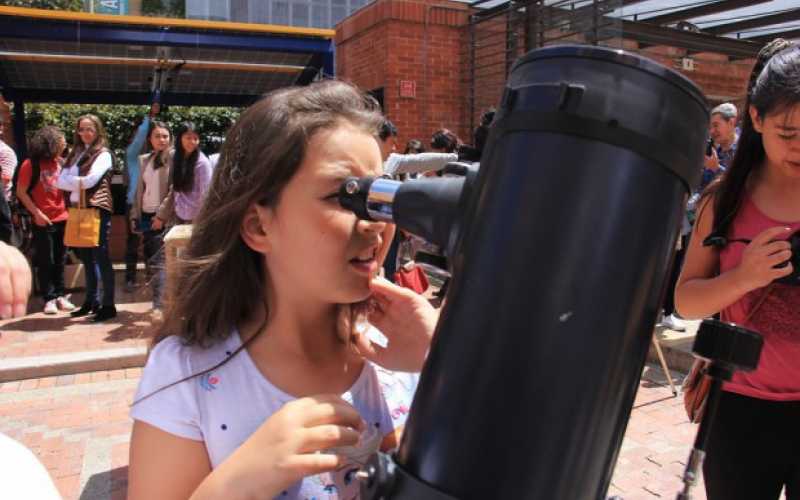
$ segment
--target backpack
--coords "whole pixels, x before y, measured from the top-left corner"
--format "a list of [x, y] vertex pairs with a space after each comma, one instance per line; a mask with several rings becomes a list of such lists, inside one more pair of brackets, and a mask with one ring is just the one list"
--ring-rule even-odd
[[[11, 244], [16, 247], [24, 254], [28, 255], [32, 246], [32, 239], [33, 217], [25, 207], [18, 199], [16, 195], [16, 191], [21, 164], [15, 171], [12, 180], [12, 192], [8, 203], [11, 211], [12, 227]], [[31, 161], [31, 180], [27, 190], [28, 196], [40, 180], [40, 165], [38, 161]]]
[[[12, 181], [12, 193], [11, 197], [8, 201], [13, 211], [23, 210], [27, 212], [27, 210], [17, 198], [16, 195], [19, 173], [20, 173], [22, 164], [20, 164], [18, 168], [15, 169]], [[26, 193], [30, 196], [32, 191], [38, 183], [40, 178], [40, 164], [38, 160], [31, 160], [31, 176], [29, 185]]]

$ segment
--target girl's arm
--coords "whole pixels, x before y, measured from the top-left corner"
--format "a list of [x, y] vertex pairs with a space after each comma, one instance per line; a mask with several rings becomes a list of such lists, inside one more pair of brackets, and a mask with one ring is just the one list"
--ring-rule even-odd
[[701, 202], [698, 216], [675, 292], [675, 300], [676, 308], [682, 317], [689, 319], [701, 319], [715, 314], [739, 300], [748, 292], [765, 286], [774, 280], [792, 273], [791, 263], [782, 269], [773, 267], [791, 258], [790, 244], [785, 241], [772, 241], [787, 232], [787, 228], [779, 227], [765, 230], [748, 244], [743, 254], [741, 263], [736, 267], [720, 274], [719, 250], [701, 245], [703, 241], [711, 232], [714, 216], [713, 198], [709, 197]]
[[[126, 150], [126, 155], [129, 157], [134, 156], [134, 160], [137, 158], [144, 144], [149, 127], [150, 119], [149, 115], [144, 118], [136, 132], [133, 140]], [[139, 164], [135, 160], [132, 164]]]
[[[128, 496], [128, 500], [147, 500], [152, 499], [187, 500], [211, 471], [208, 455], [203, 442], [184, 438], [173, 435], [146, 423], [135, 420], [131, 439]], [[232, 494], [225, 498], [234, 498]]]
[[288, 403], [270, 417], [218, 467], [212, 470], [204, 442], [175, 436], [141, 421], [135, 420], [130, 448], [128, 500], [186, 500], [224, 499], [228, 500], [272, 498], [303, 477], [339, 469], [346, 463], [346, 459], [338, 455], [318, 451], [356, 444], [366, 425], [357, 410], [336, 395], [324, 395], [298, 399]]
[[63, 168], [60, 173], [57, 179], [56, 183], [56, 187], [61, 190], [66, 191], [77, 191], [78, 187], [77, 178], [78, 168], [73, 166], [74, 167]]
[[30, 185], [31, 179], [30, 179], [32, 167], [29, 163], [26, 163], [22, 166], [28, 167], [20, 171], [16, 191], [16, 195], [18, 199], [34, 218], [35, 224], [39, 226], [45, 226], [53, 224], [50, 220], [33, 201], [28, 194], [28, 189]]
[[108, 171], [112, 165], [112, 159], [109, 152], [103, 152], [96, 158], [91, 167], [87, 176], [77, 176], [73, 169], [78, 170], [74, 167], [70, 168], [67, 175], [64, 175], [65, 170], [60, 174], [57, 186], [60, 189], [68, 191], [77, 191], [81, 189], [89, 189], [95, 186]]

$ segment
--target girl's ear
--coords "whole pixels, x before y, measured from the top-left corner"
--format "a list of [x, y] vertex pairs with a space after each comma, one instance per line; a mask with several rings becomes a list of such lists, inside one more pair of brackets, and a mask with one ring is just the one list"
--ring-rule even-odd
[[262, 254], [268, 254], [271, 248], [270, 237], [268, 230], [272, 216], [272, 210], [253, 202], [247, 210], [241, 224], [240, 230], [240, 234], [245, 243], [253, 250]]
[[754, 127], [755, 131], [759, 133], [763, 133], [763, 120], [759, 115], [757, 109], [752, 105], [750, 105], [748, 110]]

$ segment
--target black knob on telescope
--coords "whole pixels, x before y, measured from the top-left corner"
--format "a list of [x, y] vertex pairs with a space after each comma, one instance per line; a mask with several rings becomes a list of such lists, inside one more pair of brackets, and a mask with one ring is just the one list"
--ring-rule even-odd
[[703, 321], [697, 333], [693, 347], [694, 353], [699, 357], [720, 365], [727, 370], [748, 372], [756, 369], [763, 344], [763, 338], [758, 334], [738, 325], [724, 322], [713, 319], [708, 319]]

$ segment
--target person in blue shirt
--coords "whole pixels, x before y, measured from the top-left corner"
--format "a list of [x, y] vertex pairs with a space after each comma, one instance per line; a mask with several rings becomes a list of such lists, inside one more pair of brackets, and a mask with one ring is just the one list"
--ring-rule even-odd
[[[127, 192], [126, 197], [126, 220], [130, 221], [130, 210], [132, 206], [139, 175], [139, 156], [145, 144], [149, 129], [151, 119], [158, 114], [161, 106], [157, 103], [153, 103], [149, 113], [140, 123], [131, 137], [129, 145], [126, 149], [125, 164], [125, 175]], [[141, 235], [133, 231], [129, 223], [127, 229], [126, 252], [125, 260], [126, 264], [125, 277], [126, 281], [125, 290], [129, 292], [133, 290], [136, 284], [136, 273]]]

